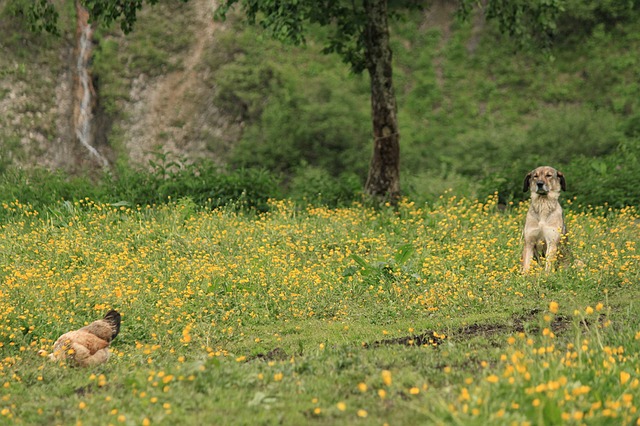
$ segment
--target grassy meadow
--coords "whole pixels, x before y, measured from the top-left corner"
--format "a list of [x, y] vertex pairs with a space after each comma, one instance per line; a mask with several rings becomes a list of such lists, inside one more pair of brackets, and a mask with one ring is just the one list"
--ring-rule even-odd
[[[287, 201], [272, 201], [267, 213], [245, 213], [232, 208], [202, 209], [186, 198], [155, 206], [106, 205], [89, 200], [60, 203], [39, 211], [18, 202], [4, 204], [0, 238], [0, 424], [36, 425], [321, 424], [458, 424], [463, 425], [640, 424], [639, 215], [635, 209], [579, 208], [566, 212], [573, 255], [581, 261], [548, 275], [539, 269], [525, 277], [519, 273], [520, 235], [527, 204], [499, 209], [495, 196], [480, 202], [445, 196], [429, 206], [405, 201], [396, 208], [371, 209], [360, 205], [337, 209], [301, 207]], [[112, 307], [123, 313], [122, 329], [112, 346], [112, 358], [104, 365], [85, 369], [51, 362], [39, 354], [64, 332], [100, 318]]]

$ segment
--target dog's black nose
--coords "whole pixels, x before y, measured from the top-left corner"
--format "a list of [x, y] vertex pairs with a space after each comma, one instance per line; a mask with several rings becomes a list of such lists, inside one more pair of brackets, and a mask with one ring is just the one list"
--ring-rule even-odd
[[542, 188], [544, 186], [544, 182], [543, 181], [539, 181], [535, 184], [537, 184], [538, 188]]

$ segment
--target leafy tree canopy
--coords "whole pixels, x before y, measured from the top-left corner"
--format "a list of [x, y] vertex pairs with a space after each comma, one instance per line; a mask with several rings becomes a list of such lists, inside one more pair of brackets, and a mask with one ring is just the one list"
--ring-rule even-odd
[[59, 34], [57, 23], [59, 15], [55, 6], [47, 0], [14, 0], [8, 7], [9, 12], [17, 16], [23, 16], [30, 28], [34, 32], [40, 32], [45, 31], [54, 34]]
[[[253, 0], [224, 0], [216, 12], [216, 18], [225, 19], [229, 11], [237, 4], [241, 7], [250, 24], [261, 26], [275, 39], [296, 44], [305, 44], [306, 25], [316, 24], [334, 28], [322, 53], [337, 53], [358, 74], [366, 68], [365, 44], [367, 35], [365, 28], [368, 17], [364, 4], [367, 1], [345, 1], [325, 0], [289, 1], [285, 2], [278, 0], [257, 1]], [[424, 7], [424, 2], [417, 0], [388, 0], [388, 13], [390, 17], [398, 17], [400, 12]]]

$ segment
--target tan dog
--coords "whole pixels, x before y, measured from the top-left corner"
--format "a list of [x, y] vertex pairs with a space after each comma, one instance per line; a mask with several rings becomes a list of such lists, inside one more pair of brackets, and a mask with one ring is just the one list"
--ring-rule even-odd
[[531, 192], [531, 203], [527, 215], [523, 234], [524, 244], [522, 259], [522, 272], [526, 273], [530, 270], [533, 257], [538, 263], [542, 255], [546, 258], [545, 270], [549, 272], [558, 256], [558, 250], [563, 238], [567, 231], [564, 221], [563, 212], [558, 200], [561, 190], [566, 190], [566, 182], [563, 174], [552, 167], [544, 166], [535, 169], [525, 176], [523, 190]]

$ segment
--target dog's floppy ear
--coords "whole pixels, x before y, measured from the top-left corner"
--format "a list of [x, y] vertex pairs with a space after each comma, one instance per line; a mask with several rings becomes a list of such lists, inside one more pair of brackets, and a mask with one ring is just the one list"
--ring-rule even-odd
[[560, 182], [562, 191], [566, 191], [566, 181], [563, 173], [559, 171], [558, 170], [557, 175], [558, 177]]
[[527, 192], [530, 188], [530, 181], [532, 173], [533, 172], [529, 172], [525, 177], [523, 187], [523, 192]]

